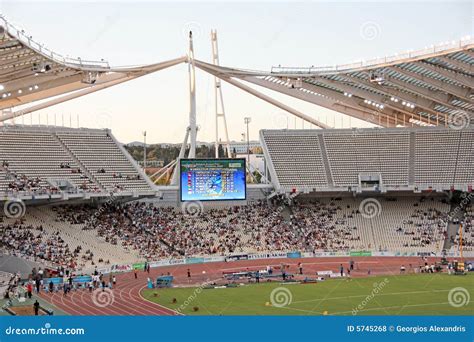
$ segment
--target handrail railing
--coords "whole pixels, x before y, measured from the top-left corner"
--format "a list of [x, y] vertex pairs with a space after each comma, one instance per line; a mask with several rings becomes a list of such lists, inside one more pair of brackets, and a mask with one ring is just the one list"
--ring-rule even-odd
[[18, 40], [25, 45], [31, 49], [60, 64], [64, 64], [81, 68], [94, 68], [109, 69], [110, 67], [108, 62], [103, 60], [99, 61], [95, 61], [83, 60], [80, 58], [76, 58], [66, 57], [51, 50], [50, 50], [32, 39], [32, 37], [27, 35], [24, 31], [17, 28], [7, 21], [3, 15], [0, 15], [0, 26], [2, 26], [7, 34]]
[[433, 45], [424, 49], [413, 51], [411, 50], [406, 52], [384, 57], [372, 59], [367, 61], [363, 61], [338, 65], [330, 66], [293, 67], [272, 66], [271, 73], [309, 74], [313, 73], [346, 71], [352, 69], [367, 67], [400, 61], [404, 59], [409, 59], [442, 52], [454, 49], [459, 49], [474, 44], [474, 38], [468, 36], [457, 41], [445, 42], [437, 45]]

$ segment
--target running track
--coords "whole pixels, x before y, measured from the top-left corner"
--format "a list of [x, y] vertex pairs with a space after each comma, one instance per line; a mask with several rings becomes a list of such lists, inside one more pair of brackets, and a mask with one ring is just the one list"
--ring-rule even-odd
[[[186, 286], [198, 285], [205, 281], [222, 279], [222, 272], [235, 272], [248, 270], [262, 270], [268, 265], [279, 267], [282, 263], [290, 266], [290, 272], [297, 274], [297, 264], [301, 261], [305, 275], [314, 276], [316, 271], [331, 270], [338, 273], [341, 262], [346, 269], [351, 258], [345, 257], [332, 257], [330, 258], [275, 259], [250, 260], [229, 262], [220, 262], [201, 264], [168, 266], [151, 269], [150, 274], [142, 271], [138, 272], [138, 279], [134, 279], [133, 272], [117, 274], [117, 284], [112, 291], [103, 293], [99, 289], [92, 293], [87, 290], [72, 291], [65, 297], [62, 292], [48, 293], [42, 293], [40, 297], [71, 315], [179, 315], [175, 311], [145, 300], [141, 297], [140, 292], [145, 286], [147, 277], [154, 279], [158, 276], [170, 272], [175, 278], [175, 284]], [[382, 275], [399, 274], [400, 266], [404, 264], [408, 271], [410, 263], [414, 268], [425, 263], [420, 257], [353, 257], [355, 268], [350, 276], [361, 277], [368, 276], [369, 268], [372, 275]], [[191, 270], [191, 279], [187, 279], [187, 269]], [[430, 263], [440, 259], [429, 258]], [[108, 280], [107, 274], [104, 279]]]

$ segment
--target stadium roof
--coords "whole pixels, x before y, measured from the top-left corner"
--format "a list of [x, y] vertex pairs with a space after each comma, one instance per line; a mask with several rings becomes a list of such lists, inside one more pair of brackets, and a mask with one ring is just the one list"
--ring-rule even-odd
[[448, 125], [454, 122], [458, 125], [465, 123], [474, 122], [474, 41], [469, 36], [460, 41], [447, 43], [418, 51], [405, 53], [364, 62], [326, 67], [273, 67], [270, 72], [253, 71], [217, 66], [196, 60], [196, 66], [226, 81], [232, 78], [242, 80], [369, 122], [385, 127], [427, 125]]
[[[6, 120], [87, 94], [184, 62], [186, 57], [179, 58], [165, 62], [141, 66], [114, 68], [110, 67], [107, 61], [87, 61], [80, 58], [73, 58], [65, 57], [52, 51], [37, 43], [22, 30], [17, 29], [0, 16], [0, 108], [3, 112], [0, 121]], [[56, 97], [55, 99], [15, 112], [8, 112], [10, 108], [49, 98]], [[58, 99], [57, 95], [65, 95]]]
[[[314, 119], [260, 93], [256, 92], [238, 81], [242, 80], [257, 85], [369, 122], [386, 127], [428, 125], [448, 125], [454, 122], [457, 126], [474, 121], [474, 40], [469, 37], [456, 42], [449, 42], [418, 51], [414, 51], [364, 62], [326, 67], [273, 67], [270, 72], [223, 67], [195, 60], [197, 67], [294, 114], [325, 128], [328, 127]], [[62, 56], [37, 43], [22, 30], [17, 29], [0, 16], [0, 108], [2, 112], [0, 122], [63, 102], [188, 61], [186, 56], [155, 64], [130, 67], [110, 67], [107, 61], [90, 61]], [[29, 108], [23, 105], [35, 102]], [[11, 110], [20, 106], [21, 110]]]

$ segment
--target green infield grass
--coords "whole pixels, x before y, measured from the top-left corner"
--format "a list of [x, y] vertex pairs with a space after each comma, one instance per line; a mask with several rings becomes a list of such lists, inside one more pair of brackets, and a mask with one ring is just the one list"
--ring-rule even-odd
[[141, 295], [146, 299], [186, 315], [380, 315], [474, 315], [474, 273], [463, 277], [444, 274], [411, 274], [396, 276], [381, 276], [364, 278], [342, 279], [333, 279], [311, 284], [285, 284], [276, 282], [245, 285], [233, 288], [207, 289], [200, 287], [156, 289], [144, 290]]

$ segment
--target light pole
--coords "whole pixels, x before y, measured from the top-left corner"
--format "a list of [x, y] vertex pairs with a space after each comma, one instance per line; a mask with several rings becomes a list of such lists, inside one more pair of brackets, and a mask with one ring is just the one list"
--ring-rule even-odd
[[144, 152], [143, 165], [144, 171], [146, 174], [146, 131], [143, 132], [144, 140]]
[[249, 170], [250, 170], [250, 163], [249, 156], [250, 152], [249, 135], [249, 123], [251, 122], [251, 118], [250, 117], [246, 117], [245, 116], [244, 121], [247, 127], [247, 135], [246, 133], [247, 139], [247, 162]]

